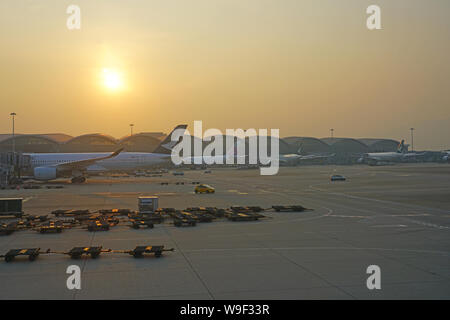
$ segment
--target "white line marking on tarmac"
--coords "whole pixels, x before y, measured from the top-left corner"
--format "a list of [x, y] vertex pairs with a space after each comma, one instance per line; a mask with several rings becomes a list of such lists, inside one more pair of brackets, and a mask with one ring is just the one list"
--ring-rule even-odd
[[[387, 204], [395, 204], [395, 205], [424, 208], [428, 210], [432, 210], [445, 211], [440, 209], [434, 208], [430, 208], [417, 205], [412, 205], [390, 201], [384, 200], [374, 199], [363, 197], [350, 195], [343, 193], [332, 192], [315, 187], [317, 185], [310, 185], [309, 188], [313, 190], [339, 196], [347, 197], [348, 198], [367, 201], [367, 200]], [[409, 222], [427, 227], [436, 228], [441, 230], [446, 229], [450, 229], [450, 227], [439, 225], [433, 223], [429, 223], [411, 219], [404, 219]], [[371, 212], [376, 214], [376, 212], [369, 210], [365, 210], [363, 211]], [[448, 214], [448, 211], [444, 212]], [[362, 210], [361, 208], [358, 210]]]
[[380, 228], [385, 228], [394, 227], [398, 227], [403, 228], [408, 226], [406, 225], [399, 224], [397, 225], [374, 225], [369, 227]]
[[402, 249], [388, 248], [384, 248], [370, 247], [366, 248], [362, 247], [249, 247], [245, 248], [227, 248], [205, 249], [200, 249], [182, 250], [187, 253], [204, 252], [212, 252], [235, 251], [249, 251], [256, 250], [260, 251], [273, 250], [362, 250], [385, 251], [404, 252], [419, 253], [423, 253], [445, 255], [449, 255], [450, 257], [450, 252], [431, 250]]
[[446, 213], [448, 213], [448, 211], [443, 209], [426, 207], [419, 205], [403, 203], [386, 200], [382, 200], [378, 199], [364, 197], [346, 194], [347, 193], [338, 192], [334, 192], [318, 188], [317, 185], [323, 185], [323, 183], [318, 184], [311, 185], [308, 187], [312, 190], [323, 192], [340, 196], [362, 200], [365, 200], [377, 202], [388, 204], [393, 204], [403, 206], [405, 206], [423, 208], [429, 210], [433, 210], [440, 211]]

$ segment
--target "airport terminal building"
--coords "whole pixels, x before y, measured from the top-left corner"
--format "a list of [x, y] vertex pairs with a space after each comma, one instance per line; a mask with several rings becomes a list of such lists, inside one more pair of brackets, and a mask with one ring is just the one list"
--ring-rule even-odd
[[[120, 138], [116, 138], [106, 134], [98, 133], [85, 134], [73, 137], [67, 134], [60, 133], [38, 134], [16, 134], [14, 138], [11, 134], [0, 134], [0, 152], [9, 152], [13, 150], [13, 145], [16, 152], [27, 153], [77, 153], [100, 152], [112, 152], [120, 148], [130, 152], [152, 152], [167, 135], [161, 132], [143, 132]], [[399, 141], [388, 139], [380, 139], [368, 138], [364, 139], [344, 138], [322, 138], [292, 136], [279, 139], [279, 154], [290, 154], [294, 153], [307, 154], [335, 154], [333, 163], [354, 163], [364, 154], [370, 152], [396, 152]], [[250, 142], [246, 138], [246, 151]], [[224, 141], [224, 154], [226, 147]], [[204, 142], [204, 147], [209, 143]]]
[[[131, 152], [152, 152], [167, 135], [161, 132], [143, 132], [119, 138], [115, 138], [109, 135], [98, 133], [85, 134], [75, 137], [61, 133], [39, 134], [16, 134], [14, 138], [11, 134], [0, 134], [0, 152], [8, 152], [12, 150], [14, 141], [16, 151], [26, 153], [42, 153], [65, 152], [71, 153], [78, 152], [108, 152], [116, 150], [120, 147], [124, 147], [124, 150]], [[388, 139], [380, 139], [368, 138], [364, 139], [342, 138], [321, 138], [292, 136], [290, 137], [281, 138], [279, 142], [281, 154], [297, 153], [301, 146], [301, 152], [310, 153], [331, 153], [350, 154], [354, 153], [358, 154], [370, 152], [387, 152], [396, 151], [399, 141]]]
[[96, 152], [111, 152], [116, 150], [121, 147], [130, 152], [152, 152], [158, 145], [166, 135], [160, 132], [144, 132], [117, 139], [108, 135], [99, 133], [87, 134], [74, 137], [66, 134], [57, 133], [55, 134], [16, 134], [14, 138], [9, 134], [0, 134], [0, 152], [8, 152], [13, 150], [13, 139], [16, 152], [31, 153], [73, 153]]

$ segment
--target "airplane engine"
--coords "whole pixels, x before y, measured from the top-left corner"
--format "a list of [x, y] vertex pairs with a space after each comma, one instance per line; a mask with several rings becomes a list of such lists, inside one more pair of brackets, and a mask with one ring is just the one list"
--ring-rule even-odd
[[48, 180], [52, 180], [57, 178], [57, 169], [53, 167], [38, 167], [34, 169], [34, 178], [38, 180], [43, 180], [47, 181]]

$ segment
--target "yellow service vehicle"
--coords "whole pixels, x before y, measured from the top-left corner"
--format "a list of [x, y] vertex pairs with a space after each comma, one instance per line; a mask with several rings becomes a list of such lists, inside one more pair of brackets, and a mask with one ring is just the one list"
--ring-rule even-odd
[[206, 184], [200, 184], [195, 187], [195, 193], [213, 193], [215, 192], [215, 188]]

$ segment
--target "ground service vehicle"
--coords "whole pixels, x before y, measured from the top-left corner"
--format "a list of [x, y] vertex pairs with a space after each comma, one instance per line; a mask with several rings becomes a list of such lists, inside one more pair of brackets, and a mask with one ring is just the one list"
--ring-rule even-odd
[[134, 250], [126, 251], [126, 253], [128, 253], [136, 258], [140, 258], [142, 257], [144, 253], [152, 253], [158, 258], [162, 256], [162, 252], [167, 251], [174, 251], [174, 248], [168, 249], [164, 249], [164, 246], [137, 246]]
[[116, 215], [126, 215], [132, 213], [132, 210], [128, 209], [120, 209], [114, 208], [112, 209], [101, 209], [97, 211], [101, 214]]
[[77, 259], [81, 258], [82, 255], [89, 255], [94, 259], [98, 257], [102, 252], [109, 252], [112, 250], [102, 250], [102, 249], [101, 245], [97, 247], [76, 247], [72, 248], [69, 252], [65, 252], [65, 254], [67, 254], [73, 259]]
[[60, 221], [51, 221], [46, 224], [39, 227], [38, 231], [43, 234], [44, 233], [53, 233], [53, 232], [57, 233], [61, 233], [63, 230], [63, 223]]
[[197, 185], [194, 190], [196, 194], [197, 193], [215, 193], [215, 188], [206, 184], [199, 184], [201, 185]]
[[261, 214], [249, 213], [233, 213], [229, 215], [228, 214], [228, 219], [235, 222], [238, 221], [255, 221], [264, 216], [260, 215]]
[[309, 210], [301, 205], [275, 205], [271, 207], [278, 212], [284, 211], [297, 212], [301, 212], [307, 210]]
[[9, 235], [13, 233], [13, 232], [17, 230], [17, 223], [15, 222], [10, 222], [12, 223], [4, 224], [0, 225], [0, 235]]
[[28, 221], [34, 221], [39, 220], [40, 222], [44, 222], [48, 220], [48, 216], [46, 215], [36, 216], [38, 215], [29, 215], [24, 218]]
[[131, 220], [132, 225], [131, 226], [132, 228], [137, 229], [142, 228], [140, 227], [149, 228], [154, 228], [154, 224], [151, 220], [147, 220], [143, 219], [141, 220]]
[[108, 231], [110, 227], [108, 223], [105, 221], [101, 220], [97, 220], [95, 221], [91, 221], [88, 226], [88, 231]]
[[340, 175], [332, 175], [330, 178], [331, 181], [346, 181], [346, 178], [344, 176]]
[[50, 249], [41, 252], [39, 248], [10, 249], [5, 255], [0, 255], [0, 258], [4, 258], [6, 262], [11, 262], [18, 256], [28, 256], [29, 261], [33, 261], [41, 254], [54, 254], [69, 255], [73, 259], [79, 259], [84, 255], [96, 259], [102, 253], [109, 253], [113, 254], [124, 253], [134, 256], [136, 258], [141, 258], [145, 254], [154, 254], [154, 256], [158, 258], [162, 256], [163, 252], [174, 251], [175, 248], [165, 249], [163, 245], [151, 246], [146, 245], [142, 246], [136, 246], [135, 249], [129, 250], [121, 250], [103, 249], [102, 246], [88, 247], [75, 247], [68, 251], [53, 251]]
[[60, 210], [55, 210], [51, 212], [53, 214], [58, 217], [60, 216], [64, 216], [69, 217], [86, 215], [90, 214], [90, 211], [87, 209], [66, 210], [64, 210], [58, 209]]
[[178, 217], [174, 217], [173, 220], [174, 226], [178, 227], [187, 226], [196, 226], [196, 220], [192, 219], [192, 218], [180, 216], [176, 216]]
[[235, 212], [259, 212], [264, 211], [264, 208], [263, 208], [259, 206], [231, 206], [230, 209]]
[[24, 249], [12, 249], [7, 252], [4, 256], [0, 256], [0, 257], [4, 257], [5, 261], [7, 262], [11, 262], [15, 257], [20, 256], [28, 256], [29, 261], [33, 261], [39, 256], [40, 252], [40, 248], [28, 248]]

